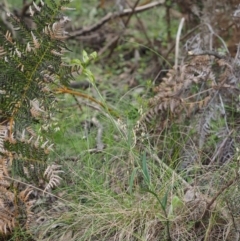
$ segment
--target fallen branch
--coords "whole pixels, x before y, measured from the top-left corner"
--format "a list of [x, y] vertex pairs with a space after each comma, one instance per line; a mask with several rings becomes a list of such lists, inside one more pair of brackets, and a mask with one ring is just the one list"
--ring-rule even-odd
[[136, 7], [134, 10], [129, 8], [130, 9], [124, 9], [123, 12], [119, 12], [109, 13], [105, 16], [97, 23], [91, 26], [80, 29], [73, 32], [72, 31], [69, 37], [68, 35], [68, 39], [72, 39], [76, 37], [76, 36], [80, 36], [86, 34], [87, 34], [100, 28], [106, 23], [114, 19], [121, 18], [130, 15], [134, 12], [135, 13], [139, 13], [155, 7], [156, 7], [165, 3], [165, 0], [160, 0], [144, 5], [145, 6]]

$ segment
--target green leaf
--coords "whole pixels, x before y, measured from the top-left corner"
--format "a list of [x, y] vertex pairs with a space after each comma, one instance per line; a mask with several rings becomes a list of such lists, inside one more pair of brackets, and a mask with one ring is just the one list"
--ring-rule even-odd
[[89, 57], [86, 51], [84, 49], [82, 54], [83, 56], [83, 61], [84, 63], [88, 63], [89, 61]]
[[93, 60], [95, 60], [97, 57], [97, 52], [95, 50], [94, 52], [90, 54], [90, 58]]
[[71, 59], [70, 63], [73, 64], [75, 64], [81, 66], [82, 65], [81, 60], [77, 59]]
[[166, 210], [167, 203], [168, 197], [169, 189], [168, 189], [165, 194], [161, 202], [162, 204], [163, 209]]
[[95, 78], [92, 72], [88, 69], [84, 69], [83, 72], [91, 83], [95, 83]]
[[177, 196], [173, 196], [169, 210], [169, 216], [172, 215], [173, 215], [175, 209], [176, 210], [178, 208], [182, 207], [183, 205], [183, 203], [181, 199]]
[[132, 172], [129, 182], [129, 190], [130, 194], [132, 194], [132, 190], [135, 177], [136, 175], [136, 171], [137, 173], [138, 168], [134, 168], [134, 170]]

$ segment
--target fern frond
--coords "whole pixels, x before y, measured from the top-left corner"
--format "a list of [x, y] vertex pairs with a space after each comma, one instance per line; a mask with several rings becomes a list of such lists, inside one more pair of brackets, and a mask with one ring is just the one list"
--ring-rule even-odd
[[[54, 145], [42, 135], [37, 135], [34, 130], [36, 129], [36, 122], [42, 127], [50, 125], [51, 118], [54, 114], [55, 106], [55, 100], [54, 96], [56, 87], [65, 89], [70, 81], [73, 77], [73, 72], [78, 71], [79, 67], [67, 65], [62, 58], [63, 53], [68, 50], [63, 40], [67, 34], [64, 29], [65, 25], [70, 19], [63, 16], [61, 12], [70, 1], [66, 0], [61, 0], [57, 3], [53, 0], [46, 2], [40, 0], [40, 3], [33, 2], [29, 9], [30, 14], [34, 23], [31, 28], [26, 25], [12, 14], [8, 14], [8, 22], [14, 27], [9, 31], [5, 31], [0, 27], [0, 66], [1, 70], [0, 77], [0, 110], [1, 114], [0, 133], [0, 233], [10, 234], [16, 225], [23, 225], [25, 219], [25, 226], [28, 227], [33, 216], [32, 208], [35, 200], [31, 200], [32, 190], [15, 184], [23, 179], [27, 180], [28, 184], [32, 184], [39, 185], [45, 177], [48, 181], [44, 190], [52, 188], [59, 185], [61, 180], [59, 174], [63, 172], [58, 165], [53, 165], [47, 166], [48, 155]], [[13, 192], [10, 187], [14, 188]]]
[[51, 188], [55, 187], [59, 185], [62, 179], [59, 175], [60, 173], [64, 173], [63, 172], [60, 168], [62, 167], [58, 165], [53, 165], [55, 164], [48, 166], [44, 173], [44, 175], [49, 181], [47, 185], [44, 190], [45, 191], [49, 190]]
[[[189, 132], [193, 130], [195, 134], [194, 141], [196, 154], [189, 150], [188, 143], [183, 147], [182, 157], [189, 156], [188, 153], [195, 157], [199, 156], [197, 149], [204, 155], [202, 162], [209, 164], [222, 164], [230, 160], [234, 155], [236, 142], [232, 141], [234, 136], [228, 136], [231, 132], [229, 118], [232, 118], [234, 112], [239, 109], [239, 97], [240, 92], [239, 85], [239, 66], [237, 67], [235, 60], [226, 58], [218, 54], [212, 54], [210, 57], [207, 53], [206, 55], [195, 56], [191, 58], [188, 64], [184, 64], [175, 69], [171, 69], [166, 76], [158, 86], [154, 88], [155, 95], [149, 101], [149, 105], [148, 109], [141, 118], [140, 123], [145, 123], [151, 131], [161, 132], [174, 124], [183, 124], [185, 129]], [[231, 111], [225, 109], [231, 105]], [[197, 158], [188, 158], [193, 161]], [[224, 132], [225, 135], [219, 134]]]
[[64, 17], [58, 21], [53, 23], [52, 26], [48, 25], [48, 26], [44, 28], [44, 33], [50, 36], [51, 40], [52, 39], [62, 40], [66, 38], [67, 36], [66, 37], [67, 32], [64, 31], [64, 27], [66, 23], [70, 21], [71, 20], [67, 17]]
[[6, 140], [7, 136], [8, 130], [6, 125], [0, 125], [0, 153], [4, 154], [3, 153], [5, 152], [4, 145], [4, 141]]
[[1, 156], [0, 161], [0, 180], [5, 178], [3, 177], [5, 176], [9, 176], [8, 169], [8, 160], [6, 158], [2, 158]]
[[[214, 91], [212, 87], [214, 83], [215, 79], [215, 75], [211, 69], [211, 65], [210, 61], [213, 60], [208, 56], [197, 56], [191, 60], [189, 64], [185, 64], [181, 66], [177, 69], [170, 70], [159, 86], [157, 86], [154, 90], [156, 94], [153, 98], [149, 100], [149, 104], [150, 110], [146, 113], [142, 119], [146, 119], [147, 123], [159, 116], [159, 114], [165, 123], [164, 119], [170, 116], [174, 119], [179, 116], [182, 120], [187, 117], [189, 118], [191, 115], [207, 106], [211, 99]], [[205, 91], [200, 91], [202, 87]]]
[[6, 188], [0, 186], [0, 205], [0, 233], [2, 233], [6, 234], [10, 233], [15, 226], [16, 222], [16, 220], [14, 216], [14, 214], [11, 209], [11, 206], [14, 206], [14, 194], [6, 189]]
[[0, 46], [0, 58], [3, 58], [4, 57], [6, 53], [3, 47]]

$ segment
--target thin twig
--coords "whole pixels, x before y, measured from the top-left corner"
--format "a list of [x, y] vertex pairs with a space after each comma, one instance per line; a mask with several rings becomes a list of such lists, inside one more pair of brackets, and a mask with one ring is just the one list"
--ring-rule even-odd
[[[197, 26], [192, 29], [181, 38], [180, 41], [182, 41], [188, 37], [200, 27], [200, 25]], [[170, 53], [172, 52], [176, 45], [176, 42], [173, 43], [173, 44], [169, 49], [167, 53], [164, 57], [163, 59], [167, 59]]]
[[212, 165], [216, 159], [218, 155], [219, 155], [222, 150], [228, 139], [231, 135], [233, 132], [233, 131], [232, 129], [224, 139], [214, 155], [211, 160], [209, 164], [210, 165]]
[[237, 167], [235, 169], [235, 173], [236, 173], [234, 178], [228, 182], [225, 186], [221, 188], [208, 204], [207, 206], [207, 210], [211, 209], [210, 208], [219, 196], [229, 187], [236, 181], [239, 179], [239, 167], [240, 163], [239, 160], [239, 156], [237, 159]]
[[166, 11], [166, 15], [167, 31], [167, 38], [169, 43], [172, 39], [171, 36], [171, 28], [172, 30], [171, 26], [171, 22], [170, 11], [172, 3], [171, 1], [167, 1], [165, 4]]
[[107, 49], [108, 49], [116, 43], [117, 40], [118, 42], [119, 36], [115, 36], [112, 40], [105, 45], [98, 53], [98, 56], [100, 56], [104, 53], [105, 53]]
[[140, 25], [144, 35], [148, 43], [151, 47], [153, 50], [154, 48], [154, 47], [152, 43], [152, 42], [148, 36], [146, 29], [144, 25], [144, 24], [140, 18], [137, 14], [135, 14], [136, 18], [139, 23], [139, 25]]
[[212, 199], [207, 205], [206, 210], [206, 211], [209, 210], [219, 196], [229, 187], [237, 180], [238, 176], [235, 177], [231, 180], [223, 187], [222, 187]]
[[115, 37], [114, 41], [111, 41], [111, 47], [112, 47], [108, 56], [108, 57], [112, 57], [111, 56], [114, 50], [117, 46], [117, 44], [119, 40], [123, 34], [130, 21], [130, 20], [135, 12], [135, 10], [137, 6], [140, 1], [141, 0], [136, 0], [135, 4], [134, 5], [131, 10], [132, 10], [126, 21], [125, 23], [124, 21], [124, 26], [125, 26], [124, 30], [120, 32], [116, 38]]
[[218, 53], [214, 51], [208, 50], [201, 51], [202, 50], [198, 51], [195, 51], [197, 52], [191, 51], [187, 53], [192, 56], [207, 55], [216, 57], [218, 59], [226, 59], [228, 58], [224, 55]]
[[[229, 53], [228, 47], [227, 46], [224, 40], [217, 34], [215, 32], [211, 26], [210, 24], [206, 23], [205, 24], [208, 28], [211, 33], [212, 34], [216, 36], [222, 43], [228, 53]], [[211, 47], [213, 46], [210, 46], [211, 51], [213, 49]], [[212, 42], [212, 39], [211, 40]]]
[[81, 105], [78, 100], [76, 96], [74, 95], [71, 96], [74, 98], [74, 99], [80, 111], [82, 111], [82, 109]]

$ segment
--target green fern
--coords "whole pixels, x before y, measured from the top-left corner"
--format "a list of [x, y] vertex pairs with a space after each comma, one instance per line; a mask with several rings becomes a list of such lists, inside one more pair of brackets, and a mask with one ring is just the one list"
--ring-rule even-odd
[[[61, 0], [57, 3], [52, 0], [48, 3], [40, 0], [39, 4], [33, 3], [29, 10], [33, 23], [33, 29], [30, 29], [14, 15], [8, 13], [8, 21], [11, 23], [16, 34], [0, 28], [0, 140], [0, 203], [2, 202], [1, 195], [10, 196], [9, 201], [13, 203], [14, 209], [4, 204], [0, 205], [4, 210], [0, 215], [0, 233], [8, 234], [18, 225], [18, 221], [21, 207], [17, 203], [24, 203], [27, 216], [25, 223], [26, 227], [32, 214], [30, 210], [33, 203], [30, 198], [31, 189], [26, 189], [26, 187], [16, 186], [12, 181], [24, 178], [28, 184], [39, 184], [39, 180], [49, 179], [49, 183], [44, 186], [46, 190], [59, 184], [61, 178], [57, 176], [61, 171], [58, 166], [47, 166], [48, 154], [51, 150], [52, 144], [45, 138], [36, 134], [33, 130], [37, 122], [39, 126], [47, 125], [51, 122], [51, 118], [54, 113], [55, 105], [55, 90], [65, 89], [71, 79], [73, 78], [72, 73], [80, 68], [63, 62], [62, 56], [68, 49], [63, 41], [66, 36], [64, 29], [64, 25], [70, 20], [61, 13], [70, 0]], [[12, 218], [7, 219], [1, 214], [5, 212], [10, 213]]]
[[65, 34], [63, 27], [68, 20], [68, 18], [61, 15], [61, 9], [70, 2], [64, 0], [57, 4], [53, 1], [48, 4], [41, 1], [39, 5], [33, 4], [30, 11], [33, 16], [33, 21], [36, 27], [33, 29], [29, 29], [18, 19], [14, 15], [8, 14], [9, 19], [17, 33], [19, 39], [13, 40], [11, 32], [4, 33], [0, 32], [0, 45], [1, 53], [0, 66], [1, 70], [0, 79], [0, 97], [1, 125], [7, 126], [7, 133], [4, 141], [4, 150], [2, 150], [2, 155], [8, 155], [7, 151], [17, 153], [17, 160], [21, 154], [21, 159], [36, 161], [45, 161], [44, 152], [47, 152], [48, 147], [46, 145], [41, 147], [35, 137], [30, 134], [26, 135], [26, 128], [34, 124], [36, 121], [45, 124], [50, 120], [50, 113], [52, 113], [54, 108], [54, 99], [51, 88], [53, 86], [67, 85], [72, 76], [73, 67], [63, 63], [61, 55], [67, 49], [63, 41]]

